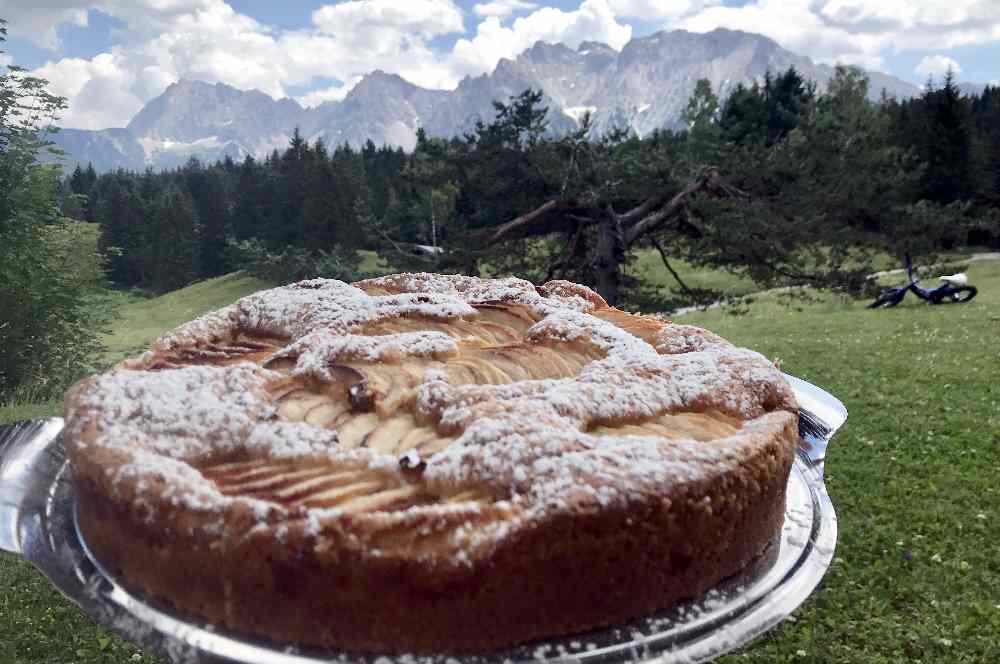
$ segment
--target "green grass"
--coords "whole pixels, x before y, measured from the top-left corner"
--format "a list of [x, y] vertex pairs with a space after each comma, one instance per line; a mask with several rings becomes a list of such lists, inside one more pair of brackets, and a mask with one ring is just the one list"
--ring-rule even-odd
[[834, 441], [827, 456], [827, 484], [840, 520], [837, 557], [821, 588], [787, 623], [742, 653], [723, 659], [725, 663], [805, 661], [832, 662], [1000, 662], [1000, 655], [1000, 457], [1000, 262], [973, 263], [967, 273], [981, 293], [970, 305], [932, 307], [910, 296], [896, 309], [869, 311], [862, 304], [829, 298], [813, 304], [786, 306], [777, 297], [758, 301], [747, 315], [735, 317], [717, 309], [685, 316], [682, 322], [703, 325], [782, 362], [782, 369], [820, 385], [842, 399], [851, 413], [847, 424]]
[[[682, 259], [671, 259], [670, 264], [689, 288], [698, 289], [710, 289], [722, 291], [732, 295], [740, 295], [757, 290], [751, 280], [723, 270], [694, 266]], [[637, 257], [633, 268], [635, 276], [661, 288], [672, 289], [679, 288], [678, 284], [665, 268], [658, 252], [654, 249], [642, 249], [637, 252]]]
[[[829, 450], [826, 481], [839, 517], [839, 537], [835, 561], [819, 590], [789, 620], [745, 650], [722, 659], [725, 664], [787, 662], [881, 663], [898, 662], [1000, 662], [1000, 406], [1000, 261], [973, 263], [967, 273], [981, 294], [969, 305], [931, 307], [910, 296], [897, 309], [868, 311], [864, 304], [826, 296], [806, 304], [772, 296], [758, 298], [746, 315], [732, 316], [723, 308], [689, 314], [681, 322], [703, 325], [782, 362], [782, 369], [826, 388], [846, 403], [851, 416]], [[25, 562], [0, 555], [0, 662], [126, 662], [137, 650], [91, 623]], [[230, 301], [260, 285], [232, 274], [152, 300], [121, 295], [122, 316], [109, 340], [111, 358], [141, 349], [162, 330]], [[0, 408], [0, 420], [58, 410], [58, 403]]]
[[156, 297], [150, 297], [129, 293], [115, 293], [111, 298], [112, 305], [117, 307], [120, 318], [115, 324], [112, 333], [103, 339], [108, 350], [102, 358], [102, 364], [110, 364], [143, 351], [162, 333], [184, 322], [233, 302], [245, 295], [272, 286], [266, 282], [238, 272], [196, 283], [180, 290]]
[[358, 270], [364, 275], [381, 275], [388, 274], [394, 271], [389, 263], [375, 252], [368, 250], [358, 250], [361, 260]]

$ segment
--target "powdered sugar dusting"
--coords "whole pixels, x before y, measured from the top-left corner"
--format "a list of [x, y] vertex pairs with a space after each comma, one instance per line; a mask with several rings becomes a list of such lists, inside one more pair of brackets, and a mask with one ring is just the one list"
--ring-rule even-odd
[[[347, 529], [360, 547], [379, 532], [406, 524], [446, 534], [448, 545], [433, 550], [457, 564], [467, 564], [524, 524], [585, 505], [605, 506], [661, 493], [671, 485], [703, 479], [738, 464], [754, 433], [772, 439], [794, 420], [795, 402], [779, 371], [763, 357], [695, 327], [666, 324], [645, 341], [629, 332], [627, 315], [616, 313], [618, 325], [586, 313], [605, 306], [600, 296], [579, 285], [556, 281], [538, 289], [520, 278], [489, 280], [450, 275], [408, 274], [349, 284], [333, 280], [312, 280], [257, 293], [164, 336], [153, 347], [151, 357], [244, 332], [291, 340], [271, 358], [295, 358], [293, 376], [331, 381], [331, 365], [346, 361], [391, 364], [410, 356], [445, 362], [460, 351], [460, 343], [444, 332], [431, 330], [374, 336], [359, 334], [363, 326], [390, 318], [409, 317], [439, 321], [477, 318], [476, 305], [524, 307], [540, 319], [525, 332], [522, 346], [588, 345], [594, 358], [575, 377], [520, 381], [501, 385], [450, 385], [440, 364], [430, 363], [417, 390], [414, 417], [456, 440], [436, 454], [406, 453], [405, 459], [366, 448], [340, 449], [337, 432], [302, 422], [280, 422], [270, 388], [288, 377], [250, 363], [221, 366], [194, 366], [151, 372], [121, 368], [81, 383], [68, 395], [68, 438], [82, 450], [97, 447], [114, 453], [113, 482], [128, 482], [139, 497], [158, 490], [172, 504], [201, 512], [223, 513], [240, 505], [257, 525], [273, 525], [286, 535], [293, 519], [311, 536], [321, 538], [327, 528]], [[345, 517], [337, 508], [287, 510], [275, 502], [226, 497], [191, 464], [232, 452], [273, 459], [359, 465], [391, 478], [393, 487], [419, 481], [433, 494], [450, 495], [485, 487], [496, 500], [488, 507], [475, 502], [435, 503]], [[587, 432], [599, 426], [618, 426], [674, 413], [715, 411], [746, 423], [737, 434], [705, 442], [630, 435], [595, 435]], [[97, 432], [86, 443], [81, 439], [88, 426]], [[381, 545], [380, 557], [394, 553]]]
[[329, 366], [334, 363], [350, 360], [396, 363], [404, 357], [430, 357], [439, 359], [457, 351], [458, 345], [454, 339], [443, 332], [431, 331], [372, 336], [340, 334], [328, 329], [323, 329], [308, 334], [275, 354], [272, 359], [296, 357], [295, 375], [313, 375], [327, 380], [331, 376]]
[[101, 432], [97, 445], [128, 451], [137, 448], [136, 441], [142, 440], [141, 448], [166, 457], [189, 459], [213, 451], [231, 450], [242, 444], [257, 421], [271, 416], [274, 408], [264, 390], [268, 382], [280, 379], [280, 375], [248, 363], [223, 368], [194, 366], [159, 372], [136, 371], [120, 369], [98, 376], [75, 389], [76, 398], [69, 398], [68, 424], [70, 432], [77, 434], [73, 427], [96, 417], [95, 424]]
[[464, 301], [447, 293], [428, 292], [406, 293], [391, 296], [371, 297], [361, 290], [338, 280], [315, 279], [261, 292], [241, 299], [236, 305], [236, 321], [241, 328], [299, 339], [318, 327], [344, 333], [364, 324], [391, 317], [417, 315], [444, 320], [475, 315], [476, 311]]
[[236, 328], [236, 305], [230, 305], [214, 312], [209, 313], [183, 325], [157, 340], [153, 345], [152, 351], [164, 353], [200, 342], [222, 338], [232, 333]]

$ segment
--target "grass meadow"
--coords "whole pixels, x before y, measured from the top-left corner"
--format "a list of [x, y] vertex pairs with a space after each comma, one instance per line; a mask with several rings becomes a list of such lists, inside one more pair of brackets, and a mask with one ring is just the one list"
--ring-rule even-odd
[[[827, 389], [846, 403], [851, 416], [829, 449], [826, 480], [840, 521], [836, 558], [819, 590], [788, 620], [744, 650], [722, 658], [725, 664], [789, 662], [878, 663], [913, 662], [1000, 662], [1000, 400], [1000, 260], [972, 263], [967, 273], [981, 294], [968, 305], [932, 307], [910, 296], [896, 309], [869, 311], [863, 303], [824, 295], [805, 302], [774, 294], [759, 298], [740, 316], [723, 307], [684, 315], [683, 322], [701, 325], [781, 361], [782, 369]], [[0, 663], [151, 662], [158, 661], [96, 626], [22, 560], [0, 554]], [[106, 341], [108, 363], [142, 349], [162, 331], [259, 288], [261, 283], [236, 273], [154, 299], [117, 295], [120, 318]], [[0, 406], [0, 421], [59, 414], [58, 402]], [[706, 285], [730, 276], [692, 275]]]

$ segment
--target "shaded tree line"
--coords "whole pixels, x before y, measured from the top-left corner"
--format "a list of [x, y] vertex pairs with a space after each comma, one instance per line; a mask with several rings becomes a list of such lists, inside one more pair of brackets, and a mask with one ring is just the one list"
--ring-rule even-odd
[[157, 173], [150, 170], [140, 173], [121, 170], [99, 175], [90, 168], [77, 167], [66, 179], [64, 208], [100, 226], [99, 248], [108, 260], [108, 276], [116, 286], [162, 292], [242, 267], [239, 261], [248, 256], [279, 256], [286, 251], [308, 256], [323, 251], [353, 252], [366, 244], [365, 233], [356, 221], [359, 209], [382, 215], [406, 157], [400, 149], [377, 148], [370, 141], [359, 152], [343, 144], [330, 152], [320, 139], [310, 146], [296, 131], [284, 153], [276, 151], [260, 161], [249, 155], [239, 164], [230, 159], [207, 165], [192, 157], [182, 168]]

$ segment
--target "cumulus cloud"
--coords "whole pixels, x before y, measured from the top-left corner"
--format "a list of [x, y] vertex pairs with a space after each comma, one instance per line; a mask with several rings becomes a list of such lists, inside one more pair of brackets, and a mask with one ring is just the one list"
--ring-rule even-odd
[[66, 2], [50, 2], [40, 3], [29, 0], [9, 0], [5, 3], [4, 16], [9, 22], [8, 28], [11, 33], [22, 36], [43, 48], [54, 50], [59, 47], [60, 42], [56, 27], [62, 23], [78, 26], [86, 26], [88, 22], [88, 3], [74, 2], [70, 0]]
[[351, 0], [337, 4], [323, 6], [312, 14], [313, 23], [324, 33], [343, 37], [368, 31], [376, 27], [387, 34], [397, 30], [404, 39], [416, 35], [425, 38], [431, 38], [438, 35], [464, 31], [461, 10], [450, 0], [409, 0], [402, 2], [395, 0]]
[[786, 48], [807, 55], [820, 62], [844, 62], [881, 70], [884, 66], [883, 53], [979, 44], [1000, 40], [1000, 17], [995, 0], [822, 0], [755, 0], [741, 7], [711, 7], [683, 19], [677, 26], [701, 32], [720, 27], [756, 32], [769, 36]]
[[46, 49], [57, 50], [60, 46], [57, 28], [61, 23], [84, 27], [89, 24], [89, 11], [97, 10], [125, 21], [132, 33], [143, 32], [158, 32], [170, 25], [171, 19], [212, 5], [214, 0], [5, 0], [4, 15], [10, 22], [9, 29], [11, 33], [21, 36]]
[[957, 61], [949, 57], [941, 55], [924, 56], [913, 71], [924, 78], [932, 77], [937, 78], [943, 77], [950, 70], [953, 74], [957, 75], [961, 73], [962, 69]]
[[789, 50], [810, 56], [816, 61], [828, 63], [839, 62], [864, 66], [873, 69], [883, 69], [882, 44], [864, 33], [853, 33], [843, 28], [832, 25], [819, 14], [819, 2], [812, 0], [758, 0], [741, 7], [710, 7], [681, 21], [679, 26], [697, 32], [706, 32], [719, 27], [758, 33], [768, 36]]
[[618, 22], [606, 0], [584, 0], [577, 10], [568, 12], [551, 7], [544, 7], [526, 16], [515, 19], [510, 27], [505, 27], [496, 16], [489, 16], [477, 26], [476, 35], [471, 39], [461, 39], [456, 42], [450, 58], [456, 72], [466, 74], [478, 74], [492, 70], [501, 58], [513, 58], [539, 41], [563, 43], [575, 49], [584, 41], [601, 41], [619, 50], [631, 37], [631, 27]]
[[131, 92], [136, 80], [135, 73], [122, 63], [123, 55], [120, 48], [111, 53], [103, 53], [90, 60], [67, 58], [44, 65], [31, 73], [49, 80], [49, 92], [70, 99], [70, 106], [63, 114], [60, 124], [67, 127], [89, 129], [101, 129], [122, 125], [142, 107], [145, 98]]
[[525, 11], [538, 8], [537, 3], [520, 0], [496, 0], [491, 2], [475, 4], [473, 8], [474, 13], [480, 16], [491, 16], [499, 18], [505, 18], [517, 12]]
[[628, 17], [646, 20], [675, 20], [702, 10], [708, 7], [721, 4], [721, 0], [609, 0], [609, 5], [614, 13], [620, 17]]

